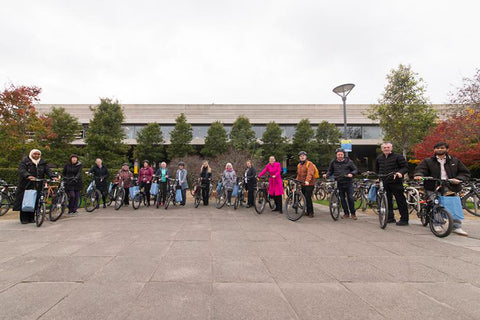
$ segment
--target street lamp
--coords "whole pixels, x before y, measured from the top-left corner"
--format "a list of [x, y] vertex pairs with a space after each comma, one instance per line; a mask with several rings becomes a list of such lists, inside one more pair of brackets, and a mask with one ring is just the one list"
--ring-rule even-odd
[[341, 97], [343, 102], [344, 123], [344, 139], [347, 139], [347, 126], [346, 105], [346, 100], [347, 96], [350, 92], [355, 86], [354, 84], [348, 83], [350, 84], [346, 84], [340, 85], [334, 88], [333, 91], [335, 93]]

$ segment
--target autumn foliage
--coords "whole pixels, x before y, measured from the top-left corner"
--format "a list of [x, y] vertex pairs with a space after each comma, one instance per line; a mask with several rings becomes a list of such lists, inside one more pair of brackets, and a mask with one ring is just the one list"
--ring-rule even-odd
[[459, 159], [468, 166], [472, 165], [480, 161], [480, 111], [471, 109], [467, 112], [460, 115], [455, 115], [437, 124], [423, 140], [422, 142], [414, 146], [413, 150], [416, 158], [421, 159], [432, 156], [433, 152], [433, 146], [440, 141], [446, 141], [449, 145], [449, 153]]

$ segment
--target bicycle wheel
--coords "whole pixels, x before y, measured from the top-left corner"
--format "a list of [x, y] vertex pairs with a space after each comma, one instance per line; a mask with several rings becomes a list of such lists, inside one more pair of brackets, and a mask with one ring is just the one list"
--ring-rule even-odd
[[67, 202], [67, 197], [65, 193], [61, 192], [56, 194], [52, 200], [52, 203], [49, 212], [49, 220], [52, 221], [57, 221], [63, 214], [65, 210]]
[[331, 216], [334, 221], [336, 221], [339, 219], [340, 215], [340, 211], [341, 205], [338, 193], [335, 190], [331, 195], [329, 201], [329, 209]]
[[10, 208], [11, 205], [10, 200], [7, 194], [3, 192], [1, 192], [0, 195], [0, 216], [2, 216], [7, 213]]
[[287, 198], [285, 202], [285, 213], [287, 218], [292, 221], [296, 221], [300, 219], [305, 213], [306, 209], [306, 200], [303, 194], [302, 193], [299, 193], [295, 194], [290, 194]]
[[360, 209], [362, 206], [362, 198], [363, 200], [362, 193], [363, 193], [362, 189], [356, 189], [353, 195], [355, 203], [354, 206], [356, 210]]
[[116, 195], [114, 201], [114, 206], [115, 210], [119, 210], [124, 203], [125, 191], [123, 188], [119, 188], [116, 193]]
[[215, 205], [217, 209], [221, 209], [225, 204], [227, 199], [225, 189], [222, 187], [220, 191], [217, 193], [216, 198], [216, 203]]
[[275, 201], [271, 199], [269, 195], [267, 197], [267, 201], [271, 210], [274, 211], [276, 209], [276, 205]]
[[386, 194], [382, 194], [381, 196], [378, 196], [378, 214], [380, 226], [383, 230], [387, 226], [388, 216], [388, 206]]
[[139, 208], [145, 197], [144, 197], [143, 193], [137, 193], [134, 197], [132, 201], [132, 205], [135, 210], [137, 210]]
[[201, 201], [201, 195], [199, 191], [197, 191], [195, 195], [194, 202], [194, 207], [197, 208], [198, 208], [199, 205]]
[[92, 190], [86, 194], [85, 199], [85, 210], [88, 212], [93, 212], [96, 208], [98, 204], [98, 199], [97, 192], [93, 190]]
[[419, 216], [422, 226], [426, 227], [427, 226], [429, 222], [429, 218], [427, 214], [423, 211], [423, 212], [417, 215], [418, 216]]
[[39, 227], [43, 224], [45, 217], [46, 211], [46, 207], [45, 203], [40, 203], [37, 207], [36, 211], [35, 212], [35, 222], [37, 227]]
[[480, 200], [479, 195], [474, 192], [469, 192], [463, 197], [462, 198], [462, 205], [465, 210], [471, 214], [476, 216], [480, 216], [480, 212], [479, 210], [480, 204]]
[[[107, 193], [106, 200], [106, 206], [110, 206], [113, 202], [113, 201], [115, 198], [114, 194], [108, 194]], [[111, 192], [113, 193], [113, 191]]]
[[165, 210], [167, 210], [169, 206], [170, 202], [172, 202], [174, 198], [173, 194], [172, 193], [168, 193], [168, 194], [166, 198], [164, 206]]
[[265, 192], [264, 190], [260, 190], [256, 192], [254, 200], [255, 209], [258, 214], [262, 214], [265, 208], [266, 202], [266, 197]]
[[432, 214], [430, 218], [430, 229], [432, 233], [436, 236], [441, 238], [448, 236], [451, 232], [453, 228], [453, 219], [451, 214], [444, 208], [439, 206], [435, 206], [432, 210]]
[[158, 192], [156, 196], [155, 199], [156, 197], [155, 204], [156, 208], [158, 209], [161, 203], [161, 196], [160, 191], [159, 194]]

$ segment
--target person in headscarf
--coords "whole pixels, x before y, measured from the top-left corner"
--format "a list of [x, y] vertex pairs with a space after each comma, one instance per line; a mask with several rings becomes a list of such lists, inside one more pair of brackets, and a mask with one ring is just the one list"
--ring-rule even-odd
[[22, 224], [33, 223], [34, 222], [34, 212], [25, 212], [21, 210], [25, 190], [36, 189], [38, 190], [42, 188], [42, 184], [34, 181], [36, 179], [41, 179], [46, 176], [51, 179], [55, 178], [55, 176], [45, 161], [41, 157], [41, 151], [37, 149], [30, 150], [29, 156], [24, 158], [19, 164], [19, 179], [13, 211], [20, 211], [20, 220]]

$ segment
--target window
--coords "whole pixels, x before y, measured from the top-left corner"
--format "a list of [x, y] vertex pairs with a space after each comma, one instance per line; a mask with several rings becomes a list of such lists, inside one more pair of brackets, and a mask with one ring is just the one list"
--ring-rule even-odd
[[382, 137], [382, 131], [380, 127], [378, 126], [363, 126], [363, 133], [362, 135], [364, 139], [381, 139]]

